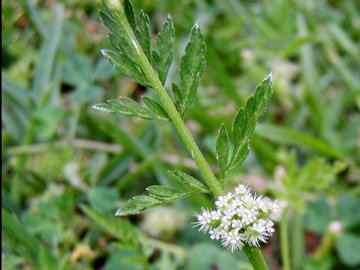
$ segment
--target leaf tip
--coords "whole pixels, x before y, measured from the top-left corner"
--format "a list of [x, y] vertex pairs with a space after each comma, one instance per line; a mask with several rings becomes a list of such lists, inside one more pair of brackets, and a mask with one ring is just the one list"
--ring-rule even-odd
[[272, 82], [272, 72], [270, 72], [266, 78], [264, 79], [266, 80], [270, 80], [268, 81]]
[[104, 56], [106, 55], [106, 53], [107, 49], [100, 49], [101, 54]]

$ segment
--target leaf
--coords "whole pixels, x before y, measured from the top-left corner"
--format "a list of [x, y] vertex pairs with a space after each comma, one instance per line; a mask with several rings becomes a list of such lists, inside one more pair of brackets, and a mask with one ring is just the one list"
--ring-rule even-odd
[[204, 71], [205, 67], [205, 58], [206, 48], [203, 37], [198, 24], [195, 24], [191, 31], [189, 40], [186, 46], [184, 55], [182, 57], [180, 62], [180, 66], [181, 88], [183, 95], [183, 99], [181, 107], [181, 115], [183, 116], [195, 97], [199, 81]]
[[117, 210], [116, 215], [119, 216], [139, 214], [140, 212], [152, 207], [163, 204], [167, 204], [172, 202], [175, 200], [180, 199], [194, 195], [198, 193], [209, 193], [208, 189], [200, 182], [194, 178], [180, 171], [169, 171], [169, 174], [173, 176], [181, 185], [179, 188], [174, 188], [163, 186], [158, 185], [150, 186], [146, 189], [149, 193], [149, 197], [144, 195], [134, 197], [125, 203], [121, 208]]
[[165, 199], [169, 199], [172, 200], [177, 197], [179, 197], [179, 191], [173, 188], [164, 186], [156, 185], [152, 186], [150, 186], [146, 188], [150, 195], [151, 196], [162, 201]]
[[295, 145], [309, 149], [323, 154], [327, 156], [336, 158], [340, 159], [344, 159], [344, 154], [340, 153], [330, 145], [323, 141], [315, 137], [300, 131], [293, 129], [284, 127], [280, 127], [268, 124], [261, 124], [256, 128], [256, 133], [263, 138], [269, 139], [269, 140], [286, 145]]
[[151, 33], [150, 26], [150, 21], [148, 15], [142, 11], [139, 13], [138, 20], [138, 24], [135, 33], [136, 37], [140, 44], [144, 52], [150, 63], [151, 63], [151, 56], [152, 58], [151, 52], [151, 48], [150, 37]]
[[135, 12], [132, 4], [131, 1], [127, 0], [125, 0], [124, 3], [124, 8], [125, 14], [130, 25], [134, 32], [136, 29], [136, 23]]
[[125, 105], [126, 109], [127, 110], [133, 114], [131, 115], [135, 115], [145, 119], [152, 119], [153, 117], [153, 115], [151, 111], [145, 107], [143, 107], [135, 101], [127, 97], [121, 97], [120, 99], [123, 104]]
[[[104, 25], [109, 29], [109, 41], [114, 50], [103, 50], [101, 51], [107, 60], [119, 71], [121, 75], [130, 77], [137, 81], [140, 84], [149, 88], [150, 84], [146, 79], [140, 66], [135, 62], [134, 46], [133, 42], [128, 37], [126, 29], [121, 21], [121, 15], [112, 6], [111, 8], [103, 2], [103, 9], [100, 13], [100, 16]], [[148, 19], [146, 15], [140, 16], [141, 24], [141, 28], [137, 29], [134, 12], [130, 2], [126, 0], [125, 5], [127, 18], [132, 27], [135, 34], [138, 32], [139, 42], [145, 51], [150, 45], [150, 37], [149, 39], [150, 32], [146, 35], [146, 23]], [[150, 54], [148, 48], [148, 54]]]
[[313, 231], [322, 235], [323, 235], [327, 232], [330, 221], [331, 222], [332, 218], [331, 214], [331, 210], [326, 200], [322, 198], [321, 198], [309, 204], [308, 209], [305, 216], [305, 228], [310, 231]]
[[[56, 270], [60, 264], [59, 260], [50, 253], [47, 248], [44, 247], [39, 240], [29, 233], [25, 226], [18, 221], [13, 214], [9, 213], [7, 210], [2, 207], [2, 222], [3, 220], [2, 228], [8, 235], [12, 237], [26, 250], [25, 254], [28, 259], [32, 260], [34, 265], [38, 266], [39, 260], [41, 261], [45, 256], [47, 261], [47, 262], [51, 262], [52, 267]], [[52, 270], [53, 268], [47, 268]]]
[[[232, 126], [231, 135], [231, 139], [233, 146], [233, 151], [229, 162], [227, 165], [226, 169], [220, 168], [223, 179], [232, 171], [241, 165], [245, 159], [248, 154], [249, 150], [249, 143], [251, 136], [254, 131], [257, 121], [261, 118], [265, 111], [270, 98], [272, 93], [272, 80], [271, 74], [267, 77], [256, 87], [254, 95], [249, 98], [244, 107], [240, 108], [234, 118]], [[225, 165], [221, 164], [222, 168]]]
[[143, 195], [139, 195], [141, 196], [136, 196], [129, 200], [129, 201], [125, 203], [125, 205], [118, 209], [115, 214], [117, 216], [121, 216], [138, 214], [143, 211], [151, 207], [157, 206], [162, 204], [162, 202], [152, 197]]
[[81, 207], [82, 211], [90, 218], [101, 228], [112, 236], [121, 241], [123, 245], [130, 246], [135, 246], [138, 244], [139, 238], [138, 240], [139, 234], [136, 229], [129, 221], [125, 220], [119, 220], [115, 219], [111, 216], [106, 215], [92, 209], [82, 204]]
[[360, 224], [360, 209], [359, 211], [360, 204], [360, 200], [359, 196], [355, 196], [350, 194], [344, 194], [344, 195], [338, 198], [336, 205], [337, 217], [342, 224], [344, 228], [350, 229], [359, 224]]
[[114, 209], [115, 202], [116, 202], [118, 198], [118, 194], [115, 189], [101, 186], [97, 186], [93, 188], [87, 193], [87, 197], [92, 207], [96, 210], [100, 212], [106, 212], [113, 211]]
[[[145, 269], [143, 261], [147, 260], [148, 259], [142, 252], [141, 256], [133, 250], [121, 249], [123, 250], [112, 252], [109, 257], [110, 258], [107, 258], [105, 265], [103, 269], [106, 270], [140, 270]], [[140, 256], [140, 260], [138, 257]]]
[[[189, 251], [187, 260], [186, 265], [186, 269], [191, 270], [206, 270], [210, 269], [229, 270], [233, 270], [240, 269], [238, 264], [239, 264], [238, 260], [236, 256], [219, 248], [215, 245], [210, 243], [201, 243], [193, 246]], [[241, 268], [241, 269], [245, 269], [245, 267]]]
[[131, 60], [125, 53], [121, 52], [117, 52], [110, 50], [105, 49], [101, 50], [101, 52], [106, 59], [107, 59], [110, 64], [112, 64], [121, 75], [133, 78], [134, 79], [139, 83], [145, 86], [150, 86], [150, 84], [145, 78], [141, 70], [136, 63]]
[[153, 55], [154, 63], [159, 76], [160, 81], [164, 86], [173, 56], [174, 38], [174, 28], [171, 16], [169, 15], [166, 19], [163, 25], [161, 30], [158, 35], [155, 50], [154, 48]]
[[229, 148], [229, 140], [225, 125], [223, 123], [220, 128], [218, 136], [216, 140], [216, 146], [217, 162], [220, 169], [222, 179], [224, 177], [228, 162]]
[[189, 175], [181, 171], [177, 170], [173, 171], [169, 171], [169, 174], [174, 177], [175, 180], [182, 185], [184, 189], [190, 189], [195, 191], [200, 192], [206, 193], [209, 192], [207, 187], [203, 185], [200, 181]]
[[335, 242], [336, 249], [342, 262], [349, 266], [353, 267], [357, 266], [360, 262], [360, 237], [356, 235], [355, 234], [342, 232], [336, 236], [336, 244]]
[[[147, 106], [153, 106], [150, 108], [142, 106], [135, 101], [127, 97], [120, 97], [121, 102], [117, 102], [116, 100], [108, 100], [107, 103], [103, 103], [92, 106], [95, 109], [103, 111], [107, 113], [124, 115], [125, 116], [136, 116], [140, 117], [144, 119], [154, 119], [161, 120], [163, 121], [168, 119], [165, 117], [164, 112], [161, 111], [162, 107], [157, 107], [158, 104], [147, 100]], [[157, 109], [157, 112], [152, 111]]]
[[156, 114], [158, 118], [164, 118], [164, 120], [168, 120], [168, 116], [164, 109], [162, 108], [160, 104], [153, 100], [147, 97], [143, 96], [141, 97], [144, 103], [152, 112]]
[[33, 81], [32, 90], [32, 94], [35, 102], [38, 103], [48, 88], [51, 80], [51, 76], [54, 65], [56, 53], [57, 52], [60, 40], [64, 16], [64, 12], [62, 6], [56, 5], [53, 16], [53, 20], [51, 24], [45, 40], [43, 43], [38, 60], [36, 63], [35, 72], [35, 76]]
[[182, 93], [180, 88], [179, 87], [176, 83], [172, 83], [172, 91], [174, 95], [174, 100], [175, 106], [179, 112], [180, 110], [181, 112], [181, 106], [183, 105], [181, 105], [183, 98], [183, 93]]

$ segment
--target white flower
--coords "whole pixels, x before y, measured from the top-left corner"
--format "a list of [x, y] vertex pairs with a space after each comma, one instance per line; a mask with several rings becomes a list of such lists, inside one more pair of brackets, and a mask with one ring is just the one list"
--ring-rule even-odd
[[241, 250], [243, 245], [244, 245], [242, 241], [245, 240], [245, 235], [240, 233], [236, 230], [232, 230], [230, 231], [224, 235], [223, 240], [222, 242], [223, 246], [228, 247], [230, 248], [231, 252], [238, 249]]
[[222, 234], [222, 231], [219, 227], [215, 229], [212, 229], [209, 231], [210, 237], [212, 240], [219, 240]]
[[229, 201], [233, 198], [233, 194], [229, 192], [229, 193], [223, 196], [220, 196], [216, 202], [217, 203], [215, 203], [218, 208], [228, 207], [229, 205]]
[[274, 233], [274, 221], [278, 219], [281, 211], [277, 202], [261, 196], [252, 195], [248, 186], [241, 184], [235, 188], [235, 192], [220, 196], [215, 203], [218, 209], [210, 211], [203, 208], [201, 214], [197, 214], [197, 221], [194, 226], [198, 226], [200, 231], [209, 232], [211, 240], [222, 240], [223, 246], [228, 247], [232, 252], [237, 249], [241, 250], [245, 243], [254, 246], [258, 246], [260, 242], [266, 242], [269, 237]]
[[211, 228], [210, 223], [211, 225], [212, 218], [211, 213], [206, 209], [202, 209], [202, 213], [201, 214], [197, 214], [197, 219], [198, 221], [194, 223], [196, 227], [200, 227], [199, 230], [199, 231], [203, 231], [206, 232]]
[[247, 185], [239, 184], [241, 185], [238, 185], [235, 189], [235, 193], [238, 195], [248, 194], [250, 191]]

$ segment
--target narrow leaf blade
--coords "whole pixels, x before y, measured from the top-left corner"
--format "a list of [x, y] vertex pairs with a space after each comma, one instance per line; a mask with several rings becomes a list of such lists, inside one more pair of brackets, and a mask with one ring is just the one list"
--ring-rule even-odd
[[144, 52], [150, 63], [151, 63], [151, 56], [152, 58], [151, 52], [151, 48], [150, 37], [151, 33], [150, 26], [150, 20], [147, 14], [142, 11], [139, 13], [138, 20], [138, 24], [135, 32], [137, 40], [138, 40]]
[[181, 114], [184, 115], [189, 106], [192, 102], [195, 96], [199, 81], [204, 71], [205, 67], [205, 58], [206, 48], [203, 36], [197, 23], [192, 29], [190, 34], [190, 38], [187, 44], [184, 55], [181, 59], [180, 64], [180, 68], [181, 86], [183, 94], [183, 102], [182, 110]]
[[174, 37], [174, 28], [171, 16], [168, 16], [165, 21], [160, 32], [159, 33], [157, 39], [156, 47], [153, 53], [155, 65], [159, 76], [159, 78], [164, 86], [166, 79], [171, 62], [173, 57]]
[[229, 148], [229, 140], [226, 128], [224, 124], [222, 124], [219, 131], [216, 141], [216, 156], [218, 165], [220, 170], [221, 178], [224, 178], [225, 175], [228, 162]]

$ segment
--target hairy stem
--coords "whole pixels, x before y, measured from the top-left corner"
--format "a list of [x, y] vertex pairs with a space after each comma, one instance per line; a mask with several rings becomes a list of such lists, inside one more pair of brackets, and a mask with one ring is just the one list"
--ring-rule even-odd
[[118, 6], [111, 6], [118, 15], [119, 22], [124, 28], [127, 35], [130, 40], [135, 53], [136, 61], [142, 69], [147, 79], [152, 86], [157, 97], [170, 119], [192, 157], [197, 165], [200, 172], [204, 178], [211, 191], [216, 197], [220, 196], [223, 192], [221, 187], [214, 175], [207, 162], [198, 147], [196, 143], [180, 115], [159, 79], [157, 74], [152, 67], [143, 51], [134, 34], [127, 20], [124, 12], [121, 7], [120, 11]]

